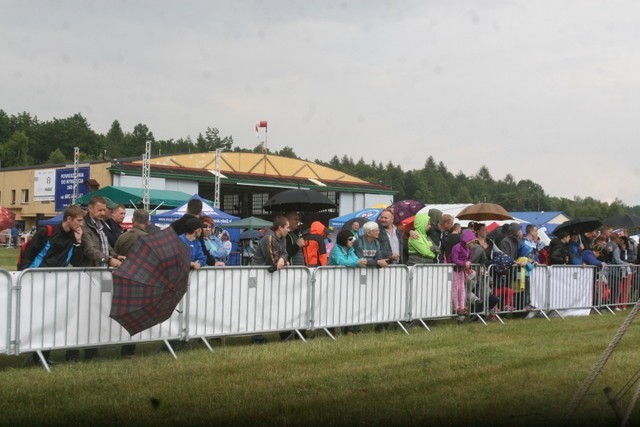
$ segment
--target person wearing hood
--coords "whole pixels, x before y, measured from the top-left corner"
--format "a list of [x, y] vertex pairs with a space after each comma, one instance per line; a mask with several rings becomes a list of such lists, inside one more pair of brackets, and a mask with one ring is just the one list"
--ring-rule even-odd
[[518, 258], [518, 250], [520, 246], [520, 242], [522, 239], [522, 231], [520, 225], [517, 223], [510, 223], [507, 229], [507, 236], [501, 240], [502, 241], [498, 244], [500, 249], [507, 255], [514, 259], [514, 260]]
[[437, 252], [431, 239], [427, 236], [427, 232], [430, 220], [428, 214], [420, 213], [415, 215], [414, 224], [414, 230], [418, 237], [408, 239], [408, 249], [409, 257], [407, 263], [409, 265], [432, 263], [436, 262]]
[[327, 266], [328, 256], [325, 243], [326, 227], [319, 221], [313, 221], [310, 227], [309, 233], [303, 235], [304, 243], [302, 250], [304, 257], [306, 266], [309, 267]]
[[453, 307], [458, 317], [458, 322], [464, 321], [464, 316], [466, 312], [465, 301], [466, 303], [466, 274], [470, 273], [472, 251], [471, 247], [479, 241], [472, 230], [466, 229], [461, 233], [460, 242], [453, 246], [450, 257], [450, 261], [454, 264], [452, 286], [452, 299]]

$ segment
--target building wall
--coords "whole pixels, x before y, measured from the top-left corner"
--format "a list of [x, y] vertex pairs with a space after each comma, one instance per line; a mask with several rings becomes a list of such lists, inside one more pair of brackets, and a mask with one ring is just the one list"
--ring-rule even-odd
[[[34, 201], [34, 189], [35, 175], [37, 170], [48, 169], [66, 169], [70, 166], [60, 166], [56, 167], [48, 167], [23, 169], [5, 170], [0, 171], [0, 205], [7, 208], [16, 213], [16, 220], [23, 221], [28, 229], [35, 224], [37, 217], [41, 217], [46, 218], [55, 216], [58, 212], [55, 211], [55, 201]], [[112, 181], [111, 174], [107, 169], [111, 164], [110, 162], [103, 162], [89, 165], [89, 178], [96, 180], [101, 187], [111, 185]]]
[[342, 216], [350, 213], [370, 207], [377, 204], [382, 203], [389, 205], [393, 203], [393, 195], [381, 195], [361, 193], [339, 193], [339, 209], [338, 216]]

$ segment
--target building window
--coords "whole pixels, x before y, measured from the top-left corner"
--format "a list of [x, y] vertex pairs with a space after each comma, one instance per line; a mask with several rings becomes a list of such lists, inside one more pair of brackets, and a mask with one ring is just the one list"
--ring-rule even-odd
[[224, 194], [223, 196], [221, 210], [229, 214], [237, 216], [241, 214], [241, 209], [239, 201], [239, 194]]
[[269, 193], [256, 193], [252, 195], [252, 215], [265, 215], [267, 212], [263, 209], [263, 205], [269, 200]]
[[16, 204], [16, 190], [11, 190], [11, 204], [14, 205]]
[[29, 203], [29, 190], [27, 189], [23, 189], [22, 192], [21, 203], [24, 204]]

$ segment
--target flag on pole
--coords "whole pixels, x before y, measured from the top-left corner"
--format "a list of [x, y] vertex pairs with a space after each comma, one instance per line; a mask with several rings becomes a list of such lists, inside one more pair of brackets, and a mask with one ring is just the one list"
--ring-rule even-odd
[[265, 133], [267, 130], [267, 121], [259, 121], [257, 122], [256, 123], [255, 129], [256, 131], [256, 135], [259, 139], [259, 129], [263, 127], [264, 129], [265, 127]]

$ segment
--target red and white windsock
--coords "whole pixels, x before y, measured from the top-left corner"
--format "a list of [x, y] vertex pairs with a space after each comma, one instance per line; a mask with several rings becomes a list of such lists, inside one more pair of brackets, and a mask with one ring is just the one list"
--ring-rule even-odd
[[265, 132], [266, 132], [268, 127], [267, 122], [268, 121], [257, 121], [256, 124], [255, 129], [256, 131], [256, 135], [259, 139], [259, 129], [261, 128], [265, 128]]

